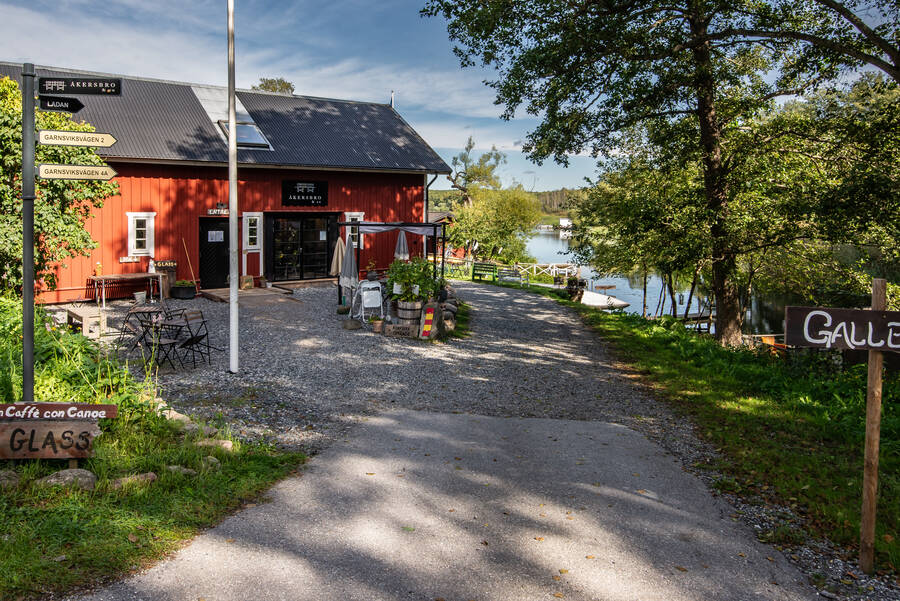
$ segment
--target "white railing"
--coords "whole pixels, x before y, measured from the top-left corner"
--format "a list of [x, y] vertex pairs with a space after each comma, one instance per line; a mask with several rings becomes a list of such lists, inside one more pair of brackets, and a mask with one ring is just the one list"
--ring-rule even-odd
[[559, 276], [568, 277], [577, 276], [579, 272], [579, 266], [569, 263], [550, 263], [546, 264], [536, 263], [516, 263], [515, 266], [520, 272], [535, 275], [545, 274], [552, 277]]

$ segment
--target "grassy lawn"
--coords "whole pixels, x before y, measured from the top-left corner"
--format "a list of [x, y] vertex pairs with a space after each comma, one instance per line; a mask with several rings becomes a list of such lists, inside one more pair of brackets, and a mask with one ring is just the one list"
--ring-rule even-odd
[[[858, 365], [840, 371], [825, 355], [810, 353], [787, 359], [745, 349], [723, 350], [711, 338], [698, 336], [669, 321], [652, 322], [633, 315], [611, 314], [566, 300], [559, 291], [533, 286], [531, 290], [578, 310], [585, 322], [616, 349], [619, 358], [632, 366], [658, 394], [698, 426], [698, 434], [721, 451], [722, 461], [713, 467], [725, 475], [716, 485], [749, 500], [787, 505], [807, 518], [806, 528], [855, 552], [858, 546], [865, 423], [866, 365]], [[878, 569], [893, 570], [900, 566], [900, 441], [900, 378], [896, 372], [886, 372], [883, 395], [876, 559]], [[775, 532], [762, 534], [764, 539], [783, 544], [796, 542], [796, 535]]]
[[[281, 452], [262, 445], [245, 445], [233, 439], [233, 451], [195, 447], [196, 435], [183, 433], [177, 424], [161, 417], [151, 408], [152, 390], [133, 379], [119, 364], [100, 353], [94, 343], [77, 334], [54, 329], [39, 311], [35, 339], [35, 400], [118, 404], [119, 417], [101, 422], [102, 435], [94, 441], [94, 457], [80, 460], [80, 466], [98, 476], [95, 490], [38, 486], [36, 479], [68, 467], [67, 462], [58, 460], [0, 461], [0, 469], [13, 469], [19, 477], [19, 484], [0, 493], [0, 599], [34, 599], [115, 578], [155, 562], [248, 501], [258, 498], [267, 488], [299, 466], [305, 459], [302, 454]], [[9, 400], [16, 400], [21, 392], [21, 300], [0, 296], [0, 385]], [[154, 483], [132, 484], [115, 491], [111, 484], [117, 478], [152, 471], [159, 477]], [[167, 470], [169, 464], [196, 470], [196, 475], [185, 475]], [[210, 455], [219, 459], [219, 467], [206, 467], [202, 460]], [[218, 438], [232, 438], [221, 423]]]

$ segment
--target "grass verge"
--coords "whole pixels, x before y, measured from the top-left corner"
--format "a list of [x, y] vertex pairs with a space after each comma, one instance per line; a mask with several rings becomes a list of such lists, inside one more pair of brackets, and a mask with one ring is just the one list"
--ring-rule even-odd
[[[196, 434], [183, 434], [178, 425], [159, 416], [148, 401], [156, 396], [111, 357], [105, 357], [91, 340], [56, 328], [40, 310], [36, 316], [35, 357], [35, 400], [118, 404], [119, 417], [101, 422], [102, 435], [94, 441], [94, 456], [80, 461], [80, 466], [98, 476], [94, 491], [38, 485], [37, 479], [68, 467], [64, 460], [0, 461], [0, 470], [14, 470], [19, 483], [0, 492], [0, 599], [34, 599], [104, 582], [152, 564], [247, 501], [253, 499], [304, 461], [303, 454], [282, 452], [267, 446], [242, 444], [232, 438], [223, 423], [217, 438], [233, 439], [233, 451], [196, 447]], [[18, 364], [21, 359], [21, 300], [0, 296], [0, 331], [6, 335], [0, 341], [0, 388], [10, 395], [22, 387]], [[154, 482], [113, 487], [116, 478], [153, 471], [159, 478]], [[168, 465], [185, 467], [197, 473], [188, 475], [168, 470]], [[220, 465], [213, 467], [203, 463], [206, 456], [216, 456]]]
[[[634, 315], [611, 313], [571, 302], [558, 290], [532, 286], [531, 291], [550, 297], [576, 310], [588, 325], [614, 347], [619, 358], [629, 364], [680, 413], [690, 417], [697, 426], [698, 434], [721, 451], [722, 461], [714, 467], [724, 475], [717, 486], [752, 502], [785, 504], [807, 519], [806, 528], [855, 552], [859, 535], [865, 425], [866, 365], [858, 365], [840, 371], [827, 354], [808, 353], [787, 360], [761, 351], [721, 348], [714, 340], [689, 332], [673, 320], [648, 321]], [[886, 371], [884, 380], [876, 552], [879, 569], [894, 570], [900, 565], [900, 428], [900, 374]]]

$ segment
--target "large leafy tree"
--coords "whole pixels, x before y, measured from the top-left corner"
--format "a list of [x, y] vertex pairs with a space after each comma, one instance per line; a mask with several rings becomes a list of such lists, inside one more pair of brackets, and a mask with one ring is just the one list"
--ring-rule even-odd
[[[724, 143], [729, 133], [764, 110], [779, 96], [803, 92], [824, 78], [835, 76], [844, 65], [866, 62], [884, 68], [890, 65], [890, 39], [896, 47], [896, 19], [885, 28], [868, 28], [875, 34], [869, 35], [860, 27], [852, 5], [825, 1], [762, 3], [751, 0], [737, 1], [685, 0], [674, 2], [651, 2], [568, 0], [487, 0], [476, 4], [448, 0], [428, 0], [423, 14], [444, 16], [463, 66], [479, 63], [496, 69], [499, 77], [491, 83], [508, 119], [521, 107], [542, 120], [530, 134], [525, 148], [536, 162], [551, 157], [565, 164], [568, 155], [588, 150], [596, 156], [609, 155], [621, 146], [623, 133], [641, 125], [670, 151], [668, 158], [701, 165], [702, 197], [711, 263], [712, 287], [717, 304], [716, 334], [724, 344], [740, 343], [740, 306], [735, 280], [743, 240], [734, 233], [746, 231], [746, 223], [735, 223], [739, 190], [733, 179], [739, 158], [736, 149]], [[878, 3], [883, 15], [897, 17], [897, 5], [886, 0]], [[841, 27], [824, 26], [821, 12], [826, 10]]]
[[507, 262], [522, 261], [526, 258], [525, 240], [539, 222], [541, 215], [540, 204], [534, 195], [519, 186], [507, 189], [477, 188], [471, 191], [472, 195], [471, 202], [458, 208], [454, 214], [454, 222], [448, 233], [448, 239], [454, 246], [465, 249], [467, 253], [483, 259], [499, 258]]
[[506, 156], [494, 146], [487, 152], [483, 153], [476, 159], [473, 155], [475, 144], [474, 139], [470, 136], [463, 151], [451, 159], [453, 170], [448, 177], [452, 188], [459, 193], [453, 201], [466, 207], [470, 207], [476, 190], [484, 188], [488, 189], [499, 190], [502, 186], [500, 178], [496, 171], [498, 167], [506, 162]]
[[[56, 286], [55, 268], [57, 264], [64, 264], [65, 260], [80, 255], [87, 256], [96, 243], [84, 227], [84, 223], [93, 209], [101, 207], [103, 200], [118, 193], [118, 184], [114, 182], [47, 180], [38, 179], [36, 185], [35, 218], [35, 278], [51, 289]], [[0, 281], [4, 288], [20, 290], [22, 285], [22, 162], [22, 125], [21, 94], [16, 82], [4, 77], [0, 82]], [[36, 145], [36, 162], [41, 163], [104, 165], [102, 160], [91, 148]], [[36, 111], [36, 128], [76, 131], [95, 131], [91, 125], [74, 121], [65, 114]]]
[[282, 77], [274, 78], [268, 78], [262, 77], [258, 84], [253, 85], [252, 89], [288, 95], [292, 95], [295, 89], [293, 84]]

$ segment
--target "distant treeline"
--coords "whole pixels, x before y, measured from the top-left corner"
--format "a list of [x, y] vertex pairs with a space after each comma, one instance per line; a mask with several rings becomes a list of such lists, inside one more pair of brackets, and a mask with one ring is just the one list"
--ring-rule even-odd
[[[566, 202], [572, 194], [580, 194], [581, 190], [564, 188], [556, 190], [533, 192], [528, 192], [540, 202], [542, 211], [549, 214], [563, 214], [567, 213]], [[437, 190], [431, 189], [429, 193], [429, 211], [450, 211], [455, 201], [461, 197], [460, 193], [456, 190]]]

